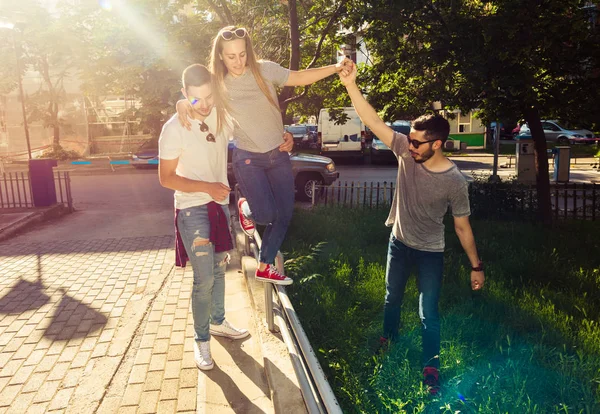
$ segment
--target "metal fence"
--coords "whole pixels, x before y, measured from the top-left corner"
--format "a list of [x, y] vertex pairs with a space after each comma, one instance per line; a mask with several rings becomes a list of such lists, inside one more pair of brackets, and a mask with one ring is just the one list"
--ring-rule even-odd
[[[0, 209], [15, 209], [32, 208], [36, 207], [34, 204], [31, 180], [29, 172], [11, 172], [0, 175]], [[57, 202], [66, 205], [69, 211], [73, 212], [73, 202], [71, 188], [71, 181], [69, 172], [59, 172], [54, 172], [54, 183], [56, 194]]]
[[[469, 187], [469, 192], [472, 214], [477, 217], [512, 218], [532, 218], [536, 216], [538, 209], [537, 191], [535, 186], [520, 184], [515, 182], [505, 183], [470, 182]], [[327, 186], [316, 185], [313, 194], [313, 205], [336, 205], [351, 208], [372, 208], [389, 207], [395, 192], [395, 184], [385, 182], [338, 182], [337, 185]], [[569, 219], [592, 220], [600, 219], [600, 185], [593, 183], [552, 183], [550, 187], [552, 212], [556, 219]]]

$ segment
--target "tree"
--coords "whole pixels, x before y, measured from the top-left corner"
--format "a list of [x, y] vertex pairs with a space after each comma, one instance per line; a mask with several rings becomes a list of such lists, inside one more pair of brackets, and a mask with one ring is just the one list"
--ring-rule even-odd
[[517, 0], [494, 0], [485, 2], [469, 0], [376, 0], [365, 2], [351, 2], [346, 25], [356, 27], [368, 26], [364, 33], [369, 47], [377, 56], [374, 65], [368, 69], [369, 99], [392, 120], [400, 113], [418, 114], [429, 109], [431, 102], [441, 100], [447, 108], [459, 108], [466, 111], [479, 107], [484, 122], [507, 118], [517, 119], [523, 117], [530, 125], [536, 156], [536, 178], [540, 219], [550, 223], [551, 212], [546, 142], [540, 120], [541, 114], [588, 124], [598, 119], [598, 92], [600, 79], [598, 75], [598, 38], [589, 30], [587, 17], [580, 9], [582, 2], [575, 0], [539, 0], [524, 2]]
[[[76, 74], [78, 50], [82, 47], [78, 33], [68, 22], [68, 7], [56, 13], [51, 13], [37, 2], [32, 0], [24, 0], [20, 2], [11, 3], [3, 12], [9, 16], [13, 16], [22, 23], [18, 34], [13, 31], [12, 35], [16, 37], [14, 43], [21, 61], [23, 72], [34, 71], [40, 75], [41, 80], [39, 88], [30, 98], [28, 102], [28, 116], [32, 121], [41, 120], [44, 127], [51, 127], [53, 131], [53, 142], [54, 146], [59, 146], [61, 120], [60, 112], [66, 98], [64, 80]], [[14, 52], [2, 47], [2, 61], [15, 62]], [[16, 85], [16, 76], [12, 75], [8, 83], [4, 83], [4, 92], [10, 92]]]
[[88, 14], [84, 26], [88, 28], [86, 35], [87, 52], [86, 59], [81, 61], [83, 88], [86, 94], [91, 97], [114, 95], [134, 97], [141, 100], [142, 107], [134, 114], [128, 113], [123, 115], [141, 119], [143, 129], [148, 130], [154, 137], [158, 136], [165, 121], [174, 113], [175, 103], [181, 96], [181, 74], [184, 68], [193, 63], [207, 63], [211, 35], [216, 31], [207, 12], [185, 13], [182, 4], [167, 0], [135, 1], [116, 3], [113, 8], [103, 10], [97, 7], [94, 12]]

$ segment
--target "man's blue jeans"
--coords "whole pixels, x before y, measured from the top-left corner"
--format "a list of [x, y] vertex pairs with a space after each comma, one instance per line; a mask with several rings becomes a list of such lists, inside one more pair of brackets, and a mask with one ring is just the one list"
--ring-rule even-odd
[[235, 176], [243, 194], [247, 199], [252, 215], [252, 219], [257, 223], [266, 227], [262, 236], [262, 244], [260, 254], [260, 261], [264, 263], [273, 264], [276, 256], [282, 244], [292, 217], [294, 204], [294, 179], [289, 154], [275, 149], [266, 153], [255, 153], [235, 148], [232, 161]]
[[431, 252], [416, 250], [405, 245], [392, 235], [390, 237], [387, 260], [386, 279], [386, 293], [384, 309], [384, 337], [394, 340], [397, 336], [400, 319], [400, 312], [405, 289], [412, 268], [415, 264], [418, 272], [417, 283], [419, 294], [419, 316], [422, 323], [423, 365], [439, 368], [440, 336], [440, 320], [438, 310], [438, 303], [442, 284], [443, 268], [443, 252]]
[[[177, 219], [178, 229], [180, 233], [193, 270], [192, 311], [194, 323], [195, 339], [199, 341], [206, 341], [210, 340], [209, 322], [219, 325], [225, 318], [225, 271], [229, 257], [228, 252], [215, 253], [213, 244], [209, 241], [210, 231], [210, 225], [207, 206], [203, 205], [180, 210]], [[226, 216], [229, 220], [228, 206], [222, 206]]]

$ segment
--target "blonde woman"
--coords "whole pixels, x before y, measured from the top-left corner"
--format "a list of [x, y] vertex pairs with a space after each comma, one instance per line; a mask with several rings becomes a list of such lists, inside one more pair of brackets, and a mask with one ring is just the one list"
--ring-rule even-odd
[[[294, 203], [294, 180], [288, 152], [293, 148], [293, 137], [284, 131], [276, 87], [308, 85], [331, 75], [342, 72], [346, 74], [352, 70], [353, 62], [347, 59], [337, 64], [308, 70], [292, 71], [270, 61], [259, 60], [255, 54], [249, 33], [244, 27], [227, 26], [221, 29], [214, 39], [210, 60], [210, 67], [215, 83], [213, 90], [224, 104], [227, 111], [236, 121], [234, 132], [235, 147], [232, 162], [235, 176], [250, 208], [252, 219], [257, 223], [266, 226], [263, 234], [258, 267], [255, 276], [257, 280], [289, 286], [293, 280], [279, 272], [274, 265], [275, 258], [285, 237], [292, 216]], [[254, 231], [254, 224], [250, 219], [244, 198], [238, 204], [240, 222], [244, 231], [251, 236]], [[180, 121], [184, 126], [188, 126], [189, 102], [182, 100], [177, 105]]]

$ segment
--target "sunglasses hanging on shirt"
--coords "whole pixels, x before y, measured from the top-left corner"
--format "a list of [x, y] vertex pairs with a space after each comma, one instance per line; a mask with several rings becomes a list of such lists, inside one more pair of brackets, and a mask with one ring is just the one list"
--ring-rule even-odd
[[206, 123], [202, 122], [200, 124], [200, 131], [203, 132], [209, 132], [207, 135], [206, 138], [207, 142], [211, 142], [215, 143], [216, 141], [215, 137], [211, 132], [210, 134], [208, 125]]

